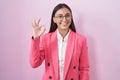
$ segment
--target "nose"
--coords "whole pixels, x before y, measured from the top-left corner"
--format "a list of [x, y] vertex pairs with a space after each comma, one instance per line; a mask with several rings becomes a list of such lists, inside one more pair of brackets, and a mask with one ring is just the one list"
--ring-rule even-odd
[[64, 16], [62, 20], [62, 21], [66, 21], [67, 20], [65, 16]]

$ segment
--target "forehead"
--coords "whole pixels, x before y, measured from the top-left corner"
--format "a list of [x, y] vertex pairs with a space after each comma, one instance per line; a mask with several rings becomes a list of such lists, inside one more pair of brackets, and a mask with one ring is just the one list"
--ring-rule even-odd
[[69, 9], [65, 8], [62, 8], [58, 10], [55, 14], [55, 15], [58, 14], [64, 14], [62, 15], [69, 13], [71, 13]]

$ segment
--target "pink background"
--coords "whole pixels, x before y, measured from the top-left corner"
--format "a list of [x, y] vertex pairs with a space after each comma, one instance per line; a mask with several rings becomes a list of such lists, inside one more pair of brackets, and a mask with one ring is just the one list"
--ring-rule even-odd
[[47, 29], [46, 33], [47, 31], [48, 33], [50, 23], [50, 19], [53, 8], [60, 2], [64, 2], [68, 4], [71, 8], [73, 12], [74, 20], [78, 33], [84, 34], [87, 37], [88, 41], [89, 52], [90, 68], [90, 79], [93, 80], [120, 80], [120, 4], [120, 0], [0, 0], [0, 80], [41, 80], [44, 70], [44, 62], [43, 65], [35, 69], [31, 68], [30, 64], [29, 63], [29, 54], [30, 44], [32, 33], [32, 28], [31, 24], [34, 18], [38, 19], [38, 18], [42, 17], [41, 23], [46, 25]]

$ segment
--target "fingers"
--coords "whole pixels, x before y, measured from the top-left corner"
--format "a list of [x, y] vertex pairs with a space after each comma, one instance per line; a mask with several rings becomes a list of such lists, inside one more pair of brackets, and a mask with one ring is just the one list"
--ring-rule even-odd
[[36, 26], [36, 20], [34, 18], [34, 21], [32, 23], [32, 27], [35, 28]]
[[42, 26], [40, 24], [40, 19], [41, 21], [40, 17], [37, 21], [35, 18], [32, 24], [33, 29], [34, 28]]
[[39, 25], [41, 19], [39, 17], [37, 24]]
[[43, 24], [44, 30], [45, 32], [46, 29], [45, 24], [44, 26]]

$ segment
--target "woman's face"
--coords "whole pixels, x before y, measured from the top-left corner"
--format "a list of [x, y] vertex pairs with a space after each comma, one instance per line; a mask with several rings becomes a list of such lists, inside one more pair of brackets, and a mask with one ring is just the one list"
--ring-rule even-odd
[[72, 16], [70, 11], [68, 11], [70, 10], [66, 8], [62, 8], [58, 10], [55, 14], [53, 18], [54, 23], [56, 23], [58, 27], [59, 30], [68, 30], [71, 23], [72, 17], [70, 16]]

